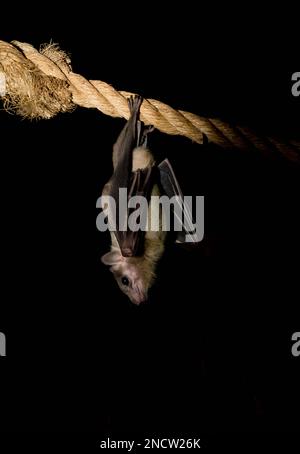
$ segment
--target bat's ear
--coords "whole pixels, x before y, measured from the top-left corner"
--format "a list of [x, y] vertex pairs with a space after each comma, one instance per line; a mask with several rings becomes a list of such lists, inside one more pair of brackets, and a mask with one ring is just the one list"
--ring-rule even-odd
[[101, 259], [102, 263], [108, 266], [111, 266], [116, 265], [121, 262], [121, 260], [122, 256], [121, 256], [120, 252], [116, 251], [110, 251], [101, 257]]

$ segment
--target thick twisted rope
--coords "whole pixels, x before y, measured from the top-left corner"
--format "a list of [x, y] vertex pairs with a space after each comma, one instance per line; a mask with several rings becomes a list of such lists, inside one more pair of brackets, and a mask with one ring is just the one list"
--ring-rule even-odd
[[[123, 117], [128, 120], [129, 112], [127, 100], [131, 93], [116, 90], [110, 85], [101, 81], [88, 80], [72, 71], [68, 55], [53, 44], [43, 45], [39, 51], [29, 44], [16, 41], [9, 43], [0, 40], [0, 84], [5, 85], [2, 95], [5, 108], [27, 118], [41, 118], [48, 119], [60, 112], [70, 111], [77, 105], [89, 108], [95, 108], [107, 115], [114, 117]], [[141, 107], [141, 119], [147, 124], [151, 124], [159, 130], [168, 134], [185, 136], [197, 143], [203, 143], [204, 137], [223, 148], [257, 149], [265, 153], [280, 153], [290, 160], [300, 162], [300, 141], [282, 141], [268, 137], [260, 137], [247, 128], [230, 125], [220, 120], [201, 117], [191, 113], [180, 110], [176, 110], [161, 102], [153, 99], [145, 99]]]

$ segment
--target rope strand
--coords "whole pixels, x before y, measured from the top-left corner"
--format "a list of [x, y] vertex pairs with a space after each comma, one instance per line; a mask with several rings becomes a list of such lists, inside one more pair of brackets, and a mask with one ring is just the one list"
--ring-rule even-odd
[[[128, 120], [129, 114], [127, 99], [132, 93], [116, 90], [110, 85], [102, 81], [88, 80], [72, 71], [70, 57], [55, 44], [42, 45], [39, 52], [31, 44], [14, 41], [11, 44], [0, 40], [0, 77], [4, 75], [6, 86], [6, 92], [3, 98], [5, 108], [29, 119], [40, 118], [49, 119], [61, 112], [72, 111], [76, 105], [88, 108], [95, 108], [107, 115], [114, 117], [122, 117]], [[141, 118], [146, 124], [150, 124], [159, 130], [168, 134], [185, 136], [197, 143], [202, 144], [205, 135], [209, 141], [214, 143], [223, 148], [251, 149], [255, 148], [264, 153], [280, 154], [295, 162], [300, 162], [300, 145], [298, 140], [283, 142], [275, 138], [259, 136], [246, 127], [235, 127], [221, 120], [201, 117], [191, 113], [175, 109], [159, 101], [152, 99], [144, 99], [141, 109]]]

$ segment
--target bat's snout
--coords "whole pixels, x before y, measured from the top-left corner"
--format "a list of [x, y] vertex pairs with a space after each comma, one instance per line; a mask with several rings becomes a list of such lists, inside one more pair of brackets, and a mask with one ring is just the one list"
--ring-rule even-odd
[[140, 292], [138, 294], [134, 295], [135, 296], [131, 298], [132, 303], [136, 305], [140, 305], [146, 303], [148, 299], [148, 298], [147, 294]]
[[147, 302], [147, 298], [143, 298], [145, 299], [136, 299], [131, 301], [136, 305], [138, 305], [145, 304]]

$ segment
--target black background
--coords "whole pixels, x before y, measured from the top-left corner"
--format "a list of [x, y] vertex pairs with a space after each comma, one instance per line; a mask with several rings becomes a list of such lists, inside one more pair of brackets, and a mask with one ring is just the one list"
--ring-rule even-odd
[[[158, 160], [167, 157], [172, 161], [185, 193], [205, 196], [205, 238], [199, 247], [191, 250], [170, 245], [159, 267], [159, 277], [145, 306], [134, 308], [119, 291], [111, 275], [100, 262], [100, 257], [109, 247], [109, 236], [95, 231], [95, 202], [111, 173], [111, 149], [125, 120], [108, 118], [95, 110], [79, 108], [71, 114], [64, 114], [48, 121], [30, 122], [0, 111], [2, 162], [2, 237], [3, 281], [0, 314], [0, 330], [7, 335], [7, 357], [1, 360], [1, 424], [4, 429], [19, 431], [89, 431], [164, 435], [227, 431], [281, 431], [296, 430], [299, 425], [299, 360], [291, 355], [291, 334], [299, 330], [298, 303], [299, 219], [299, 167], [278, 156], [262, 157], [259, 152], [224, 151], [213, 145], [199, 146], [184, 138], [153, 133], [150, 144]], [[1, 33], [1, 39], [25, 41], [37, 46], [52, 39], [71, 54], [73, 70], [87, 78], [104, 80], [119, 89], [134, 92], [204, 116], [210, 116], [248, 125], [266, 133], [299, 138], [300, 100], [291, 96], [291, 76], [299, 67], [292, 17], [271, 18], [249, 10], [225, 13], [219, 10], [207, 12], [173, 7], [165, 13], [148, 5], [149, 10], [126, 14], [119, 6], [98, 12], [89, 6], [88, 12], [77, 18], [51, 11], [49, 25], [41, 17]], [[11, 12], [5, 17], [10, 24]]]

